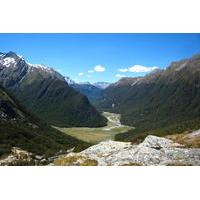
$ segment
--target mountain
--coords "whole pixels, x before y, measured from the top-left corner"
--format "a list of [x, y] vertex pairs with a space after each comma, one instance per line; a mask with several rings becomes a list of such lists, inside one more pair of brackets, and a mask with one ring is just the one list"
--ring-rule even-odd
[[89, 82], [81, 82], [77, 83], [68, 77], [65, 77], [65, 79], [71, 87], [72, 87], [77, 91], [86, 96], [89, 100], [89, 101], [95, 105], [95, 102], [103, 97], [103, 90], [109, 86], [110, 84], [111, 83], [103, 82], [98, 82], [93, 84]]
[[15, 147], [20, 148], [33, 153], [37, 155], [50, 156], [54, 155], [60, 151], [64, 152], [72, 148], [74, 148], [78, 151], [82, 150], [89, 146], [89, 144], [76, 139], [72, 137], [62, 133], [50, 127], [33, 116], [28, 112], [27, 112], [25, 108], [20, 105], [17, 100], [1, 87], [0, 88], [0, 157], [4, 155], [9, 154], [11, 150]]
[[93, 103], [97, 100], [101, 98], [102, 98], [103, 90], [98, 87], [97, 87], [92, 84], [88, 82], [83, 82], [85, 83], [75, 83], [71, 84], [71, 88], [72, 87], [77, 91], [86, 96], [87, 96], [87, 97], [91, 103]]
[[44, 65], [34, 65], [26, 62], [24, 59], [13, 52], [7, 53], [0, 53], [0, 82], [9, 92], [13, 94], [20, 103], [25, 106], [28, 110], [39, 118], [54, 126], [67, 127], [75, 126], [79, 127], [84, 126], [89, 127], [93, 127], [104, 126], [106, 123], [106, 119], [93, 107], [85, 96], [76, 91], [71, 87], [67, 84], [66, 78], [51, 68]]
[[77, 83], [68, 77], [66, 76], [64, 77], [66, 82], [67, 82], [69, 86]]
[[91, 84], [93, 83], [87, 82], [81, 82], [77, 83], [70, 78], [69, 77], [65, 77], [66, 82], [77, 91], [86, 96], [89, 100], [89, 101], [95, 105], [96, 101], [102, 98], [103, 96], [103, 90], [107, 88], [110, 84], [111, 83], [105, 82], [98, 82]]
[[94, 86], [100, 89], [105, 89], [111, 84], [107, 82], [97, 82], [93, 84]]
[[129, 141], [135, 138], [137, 134], [141, 135], [154, 134], [158, 134], [162, 135], [165, 134], [182, 132], [190, 129], [199, 128], [200, 116], [200, 55], [196, 55], [191, 58], [171, 63], [171, 65], [164, 70], [157, 70], [143, 77], [131, 78], [123, 78], [116, 83], [113, 84], [104, 90], [104, 97], [99, 100], [97, 107], [101, 110], [115, 112], [121, 114], [121, 123], [136, 127], [136, 129], [116, 138], [119, 140], [125, 140]]

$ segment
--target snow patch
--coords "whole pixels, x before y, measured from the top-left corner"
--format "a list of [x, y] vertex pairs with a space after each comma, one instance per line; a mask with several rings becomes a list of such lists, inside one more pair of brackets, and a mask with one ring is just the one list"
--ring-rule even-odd
[[69, 84], [67, 85], [72, 85], [76, 84], [75, 81], [74, 81], [68, 77], [66, 77], [68, 76], [64, 77], [66, 82]]
[[100, 89], [106, 89], [110, 84], [111, 83], [103, 82], [97, 82], [93, 84], [94, 86]]
[[15, 59], [10, 57], [7, 57], [3, 59], [0, 61], [0, 64], [4, 65], [6, 67], [10, 67], [11, 65], [16, 63]]
[[45, 65], [39, 64], [35, 64], [27, 63], [29, 66], [34, 68], [48, 72], [50, 72], [50, 73], [54, 71], [53, 69]]

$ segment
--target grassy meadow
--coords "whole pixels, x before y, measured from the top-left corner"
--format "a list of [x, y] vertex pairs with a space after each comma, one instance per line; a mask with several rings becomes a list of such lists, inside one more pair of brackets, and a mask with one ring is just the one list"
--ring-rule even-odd
[[122, 125], [120, 122], [120, 115], [118, 114], [106, 112], [104, 112], [103, 115], [108, 119], [107, 126], [98, 128], [89, 128], [85, 127], [71, 128], [66, 128], [54, 127], [56, 128], [60, 131], [65, 133], [76, 138], [90, 143], [95, 144], [99, 142], [111, 139], [114, 140], [116, 134], [127, 132], [129, 130], [133, 129], [133, 127], [127, 126]]

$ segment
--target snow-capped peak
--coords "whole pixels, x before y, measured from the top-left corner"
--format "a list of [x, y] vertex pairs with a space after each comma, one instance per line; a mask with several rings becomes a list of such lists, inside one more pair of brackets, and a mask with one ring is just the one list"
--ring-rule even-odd
[[0, 52], [0, 58], [2, 58], [5, 54]]
[[28, 66], [33, 69], [37, 69], [45, 72], [51, 73], [56, 72], [54, 73], [60, 74], [58, 73], [52, 68], [46, 65], [40, 64], [32, 64], [27, 62]]
[[27, 63], [29, 66], [40, 69], [47, 70], [51, 69], [51, 68], [45, 65], [39, 64], [35, 64]]
[[94, 86], [100, 89], [105, 89], [111, 84], [107, 82], [97, 82], [93, 84]]
[[4, 65], [6, 67], [10, 67], [11, 65], [16, 63], [16, 60], [15, 59], [11, 57], [7, 57], [1, 56], [0, 58], [4, 58], [0, 60], [0, 64]]
[[91, 83], [87, 81], [83, 82], [79, 82], [78, 84], [83, 85], [91, 85]]
[[22, 56], [18, 55], [15, 53], [11, 51], [7, 53], [0, 53], [0, 64], [5, 65], [3, 66], [8, 67], [13, 66], [14, 68], [19, 60], [24, 60], [24, 58]]

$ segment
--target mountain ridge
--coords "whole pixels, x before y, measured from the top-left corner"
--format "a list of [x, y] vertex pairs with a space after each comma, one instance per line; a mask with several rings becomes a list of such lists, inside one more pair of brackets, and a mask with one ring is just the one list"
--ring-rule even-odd
[[198, 123], [200, 120], [200, 104], [199, 106], [200, 98], [200, 55], [196, 55], [191, 58], [173, 62], [164, 70], [157, 71], [154, 73], [149, 74], [143, 77], [131, 78], [124, 78], [106, 88], [103, 98], [98, 101], [97, 106], [100, 110], [119, 113], [121, 114], [121, 123], [136, 127], [136, 129], [129, 134], [131, 138], [138, 131], [140, 134], [149, 132], [150, 130], [153, 135], [153, 131], [161, 134], [165, 132], [179, 132], [194, 128], [198, 129]]
[[85, 96], [76, 91], [71, 87], [67, 83], [64, 76], [63, 76], [51, 68], [47, 67], [43, 65], [34, 65], [27, 63], [23, 57], [19, 56], [13, 52], [9, 52], [0, 55], [0, 84], [1, 84], [20, 101], [20, 103], [27, 107], [28, 110], [41, 119], [52, 125], [57, 126], [67, 127], [72, 126], [82, 126], [93, 127], [104, 126], [106, 123], [106, 119], [93, 107]]
[[95, 103], [98, 99], [102, 98], [103, 92], [103, 90], [107, 88], [110, 84], [111, 83], [105, 82], [101, 82], [91, 83], [87, 81], [88, 82], [78, 82], [78, 83], [74, 81], [68, 77], [65, 77], [65, 79], [69, 85], [77, 91], [84, 95], [88, 98], [91, 103], [95, 105]]
[[27, 111], [24, 107], [20, 105], [18, 101], [2, 87], [0, 85], [0, 147], [0, 157], [4, 155], [9, 153], [13, 147], [21, 148], [37, 155], [42, 155], [47, 157], [54, 155], [60, 151], [65, 151], [69, 149], [74, 148], [78, 151], [85, 148], [89, 146], [89, 144], [62, 133], [50, 127], [45, 123], [41, 121]]

